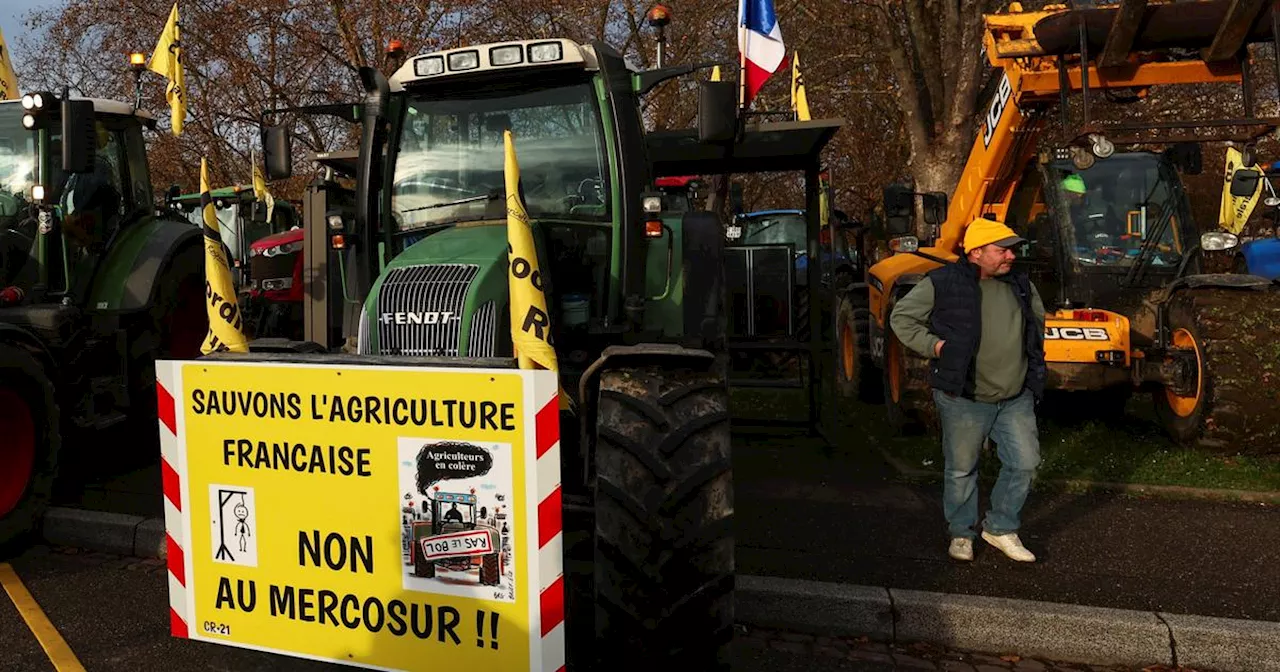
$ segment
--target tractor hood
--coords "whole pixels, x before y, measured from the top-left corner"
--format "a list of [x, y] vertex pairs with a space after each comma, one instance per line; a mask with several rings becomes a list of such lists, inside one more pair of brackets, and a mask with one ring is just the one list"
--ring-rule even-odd
[[498, 347], [498, 335], [503, 331], [507, 309], [507, 232], [505, 219], [461, 224], [431, 234], [412, 244], [391, 261], [376, 281], [362, 311], [358, 352], [369, 354], [444, 357], [493, 357]]
[[250, 250], [261, 251], [289, 243], [300, 242], [304, 239], [304, 230], [301, 228], [297, 228], [270, 235], [250, 243]]

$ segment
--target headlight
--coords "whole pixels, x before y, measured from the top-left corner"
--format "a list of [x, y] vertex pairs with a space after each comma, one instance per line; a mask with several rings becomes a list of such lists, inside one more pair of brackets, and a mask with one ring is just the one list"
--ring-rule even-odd
[[343, 227], [343, 221], [341, 215], [330, 215], [327, 219], [328, 226], [330, 230], [341, 230]]
[[731, 240], [738, 240], [742, 235], [742, 226], [732, 225], [727, 227], [726, 232], [726, 237]]
[[478, 51], [466, 51], [464, 52], [453, 53], [448, 55], [448, 65], [450, 70], [458, 71], [475, 69], [479, 67]]
[[644, 213], [653, 214], [661, 212], [662, 208], [662, 200], [660, 196], [647, 196], [643, 198], [642, 204]]
[[1201, 238], [1201, 246], [1204, 251], [1221, 251], [1231, 249], [1239, 245], [1239, 238], [1235, 235], [1228, 232], [1209, 232], [1203, 234]]
[[523, 49], [518, 45], [507, 45], [509, 46], [495, 47], [490, 50], [490, 63], [496, 66], [503, 66], [517, 64], [521, 63], [523, 59]]
[[31, 114], [24, 114], [22, 120], [22, 124], [24, 128], [29, 129], [33, 129], [36, 124], [35, 117]]
[[292, 242], [268, 248], [260, 253], [268, 257], [272, 257], [296, 252], [302, 249], [302, 242]]
[[437, 75], [444, 72], [444, 59], [440, 56], [432, 56], [428, 57], [416, 59], [414, 63], [414, 71], [416, 76], [424, 76]]
[[533, 63], [557, 61], [563, 59], [562, 46], [559, 42], [533, 44], [529, 48], [529, 60]]

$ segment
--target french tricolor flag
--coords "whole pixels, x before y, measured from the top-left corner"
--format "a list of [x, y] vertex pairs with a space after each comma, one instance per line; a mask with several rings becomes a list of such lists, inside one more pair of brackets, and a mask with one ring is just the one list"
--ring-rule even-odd
[[742, 55], [745, 79], [744, 109], [748, 107], [766, 80], [783, 66], [786, 56], [786, 50], [778, 24], [773, 0], [739, 0], [738, 21], [738, 34], [739, 50]]

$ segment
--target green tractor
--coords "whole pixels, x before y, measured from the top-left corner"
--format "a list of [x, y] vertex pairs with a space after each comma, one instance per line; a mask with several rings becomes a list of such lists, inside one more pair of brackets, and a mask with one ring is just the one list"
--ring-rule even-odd
[[[524, 201], [532, 222], [563, 388], [573, 403], [561, 416], [568, 669], [729, 669], [727, 650], [733, 635], [734, 544], [722, 222], [716, 214], [690, 209], [688, 197], [662, 195], [658, 177], [804, 170], [810, 203], [817, 204], [817, 154], [835, 132], [838, 122], [740, 124], [734, 82], [700, 82], [698, 129], [645, 132], [640, 98], [659, 82], [694, 72], [699, 66], [678, 66], [640, 72], [609, 45], [552, 39], [480, 45], [412, 57], [390, 77], [362, 67], [361, 146], [358, 158], [355, 217], [329, 219], [330, 235], [341, 250], [345, 296], [355, 298], [357, 352], [381, 363], [395, 357], [438, 361], [450, 366], [514, 367], [508, 300], [508, 246], [504, 178], [504, 130], [513, 131]], [[287, 179], [293, 167], [287, 126], [264, 127], [264, 157], [268, 180]]]
[[[0, 545], [15, 541], [32, 530], [49, 502], [63, 447], [74, 438], [136, 423], [137, 436], [155, 436], [155, 360], [197, 358], [207, 331], [201, 230], [189, 222], [156, 213], [142, 128], [154, 128], [153, 118], [123, 101], [66, 97], [43, 91], [0, 103], [0, 316], [0, 425], [6, 437], [0, 445]], [[159, 445], [131, 440], [141, 454], [154, 455]]]

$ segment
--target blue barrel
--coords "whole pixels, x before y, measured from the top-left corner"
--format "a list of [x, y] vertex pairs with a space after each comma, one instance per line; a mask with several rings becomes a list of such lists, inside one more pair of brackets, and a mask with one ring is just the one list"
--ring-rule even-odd
[[1280, 279], [1280, 239], [1274, 238], [1264, 238], [1245, 243], [1242, 247], [1242, 253], [1247, 263], [1249, 273], [1265, 277], [1272, 280]]

